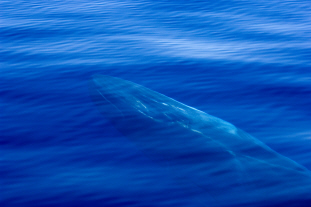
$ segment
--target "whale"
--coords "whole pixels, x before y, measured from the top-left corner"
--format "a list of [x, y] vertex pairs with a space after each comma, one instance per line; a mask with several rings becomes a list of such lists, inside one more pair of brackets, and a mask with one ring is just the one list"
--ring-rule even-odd
[[134, 143], [149, 157], [164, 166], [169, 166], [172, 173], [178, 178], [186, 179], [208, 196], [213, 198], [204, 200], [206, 206], [221, 207], [250, 206], [255, 207], [286, 206], [311, 207], [311, 174], [309, 170], [296, 162], [278, 153], [259, 140], [228, 122], [175, 100], [141, 85], [120, 78], [104, 75], [94, 75], [90, 81], [90, 94], [93, 101], [99, 110], [119, 132]]

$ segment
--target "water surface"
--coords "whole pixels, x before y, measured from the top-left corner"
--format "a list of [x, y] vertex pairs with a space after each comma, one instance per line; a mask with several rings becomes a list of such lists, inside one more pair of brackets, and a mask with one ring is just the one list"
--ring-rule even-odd
[[0, 116], [0, 191], [0, 202], [2, 206], [183, 206], [200, 206], [197, 202], [198, 191], [176, 180], [173, 175], [151, 160], [134, 144], [115, 129], [104, 116], [99, 113], [89, 97], [88, 82], [93, 74], [111, 75], [138, 83], [198, 109], [223, 119], [250, 133], [278, 152], [311, 170], [311, 133], [310, 129], [311, 105], [311, 43], [311, 5], [309, 1], [219, 1], [215, 2], [187, 1], [83, 1], [23, 1], [1, 1], [0, 25], [1, 47], [0, 105], [2, 109]]

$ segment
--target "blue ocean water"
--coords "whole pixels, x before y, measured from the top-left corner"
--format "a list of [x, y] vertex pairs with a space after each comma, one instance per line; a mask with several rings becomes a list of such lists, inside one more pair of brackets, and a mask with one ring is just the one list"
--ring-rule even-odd
[[191, 106], [223, 119], [248, 132], [275, 150], [311, 170], [311, 40], [311, 5], [309, 1], [219, 1], [215, 2], [193, 1], [94, 1], [38, 1], [4, 1], [0, 2], [1, 71], [0, 84], [0, 200], [1, 206], [191, 206], [197, 206], [197, 190], [183, 184], [165, 169], [151, 160], [133, 143], [117, 131], [105, 117], [98, 112], [89, 95], [89, 80], [93, 74], [103, 74], [119, 77], [145, 86]]

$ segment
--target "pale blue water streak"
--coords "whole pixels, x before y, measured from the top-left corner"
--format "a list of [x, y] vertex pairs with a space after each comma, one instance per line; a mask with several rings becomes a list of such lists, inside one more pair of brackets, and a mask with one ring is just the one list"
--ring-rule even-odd
[[255, 136], [280, 153], [311, 169], [310, 155], [311, 141], [310, 123], [311, 99], [311, 54], [311, 5], [309, 1], [222, 1], [212, 2], [190, 1], [39, 1], [0, 1], [0, 59], [0, 105], [2, 109], [0, 116], [0, 191], [0, 202], [2, 206], [77, 206], [81, 205], [106, 206], [192, 206], [198, 192], [190, 187], [186, 189], [169, 173], [151, 161], [132, 143], [115, 130], [95, 108], [89, 97], [88, 84], [91, 75], [98, 73], [116, 76], [135, 82], [160, 92], [179, 101], [226, 120]]

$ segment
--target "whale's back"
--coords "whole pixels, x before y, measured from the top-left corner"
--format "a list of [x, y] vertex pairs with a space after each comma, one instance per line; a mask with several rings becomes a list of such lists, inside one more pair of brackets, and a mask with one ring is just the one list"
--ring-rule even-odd
[[137, 84], [117, 78], [106, 76], [95, 76], [91, 83], [91, 90], [94, 102], [98, 105], [106, 117], [111, 120], [117, 129], [131, 140], [149, 157], [164, 165], [169, 166], [171, 172], [178, 177], [189, 181], [212, 197], [214, 201], [209, 201], [210, 206], [266, 206], [268, 202], [271, 206], [283, 203], [306, 203], [311, 205], [311, 176], [309, 171], [294, 161], [279, 154], [257, 139], [231, 124], [218, 118], [181, 103], [173, 99]]

